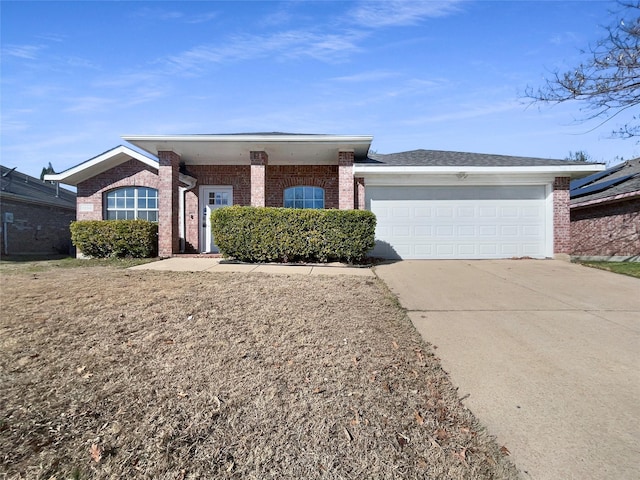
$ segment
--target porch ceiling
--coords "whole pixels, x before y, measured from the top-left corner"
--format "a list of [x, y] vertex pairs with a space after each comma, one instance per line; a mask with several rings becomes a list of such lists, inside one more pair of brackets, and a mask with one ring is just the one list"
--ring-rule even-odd
[[130, 135], [122, 137], [128, 142], [154, 155], [158, 155], [158, 151], [172, 151], [178, 154], [187, 165], [206, 165], [211, 164], [234, 165], [250, 165], [250, 151], [266, 151], [270, 165], [289, 165], [300, 164], [317, 165], [338, 164], [338, 151], [354, 151], [355, 159], [367, 156], [373, 136], [304, 135], [290, 134], [244, 134], [242, 135], [208, 135], [146, 136]]

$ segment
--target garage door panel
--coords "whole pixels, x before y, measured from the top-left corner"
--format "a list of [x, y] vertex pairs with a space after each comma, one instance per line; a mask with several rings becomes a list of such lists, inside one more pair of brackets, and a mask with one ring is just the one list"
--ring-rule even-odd
[[418, 237], [432, 236], [432, 226], [428, 225], [416, 225], [414, 228], [414, 235]]
[[410, 226], [406, 225], [397, 225], [392, 227], [392, 235], [396, 237], [410, 237], [410, 233], [411, 229]]
[[368, 187], [366, 191], [366, 205], [377, 215], [376, 244], [373, 254], [390, 258], [499, 258], [525, 256], [544, 257], [546, 241], [546, 222], [545, 187], [541, 185], [522, 187]]

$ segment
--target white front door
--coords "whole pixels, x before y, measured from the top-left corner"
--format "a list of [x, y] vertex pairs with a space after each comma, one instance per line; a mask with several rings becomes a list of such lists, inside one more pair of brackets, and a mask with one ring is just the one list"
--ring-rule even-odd
[[202, 229], [201, 236], [201, 252], [213, 253], [217, 253], [218, 249], [214, 242], [213, 236], [211, 230], [211, 212], [218, 208], [232, 205], [233, 201], [233, 191], [231, 186], [202, 186], [200, 190], [200, 209], [202, 217], [201, 220]]

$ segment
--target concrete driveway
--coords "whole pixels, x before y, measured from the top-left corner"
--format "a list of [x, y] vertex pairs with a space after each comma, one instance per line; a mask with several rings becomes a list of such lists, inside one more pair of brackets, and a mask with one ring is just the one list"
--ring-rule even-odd
[[377, 266], [376, 273], [398, 297], [416, 327], [426, 341], [437, 347], [436, 352], [462, 396], [470, 395], [464, 402], [511, 453], [512, 458], [526, 479], [640, 479], [640, 280], [565, 262], [549, 260], [405, 261]]

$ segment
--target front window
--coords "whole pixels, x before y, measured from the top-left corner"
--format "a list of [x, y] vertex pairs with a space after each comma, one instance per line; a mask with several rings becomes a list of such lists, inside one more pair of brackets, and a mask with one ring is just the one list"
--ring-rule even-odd
[[111, 191], [106, 194], [106, 220], [120, 220], [141, 219], [158, 222], [158, 192], [156, 189], [144, 187], [126, 187]]
[[299, 208], [324, 209], [324, 189], [319, 187], [300, 186], [284, 189], [284, 207], [289, 208]]

